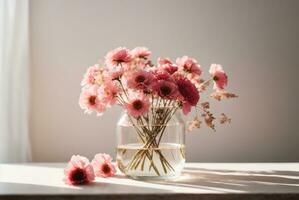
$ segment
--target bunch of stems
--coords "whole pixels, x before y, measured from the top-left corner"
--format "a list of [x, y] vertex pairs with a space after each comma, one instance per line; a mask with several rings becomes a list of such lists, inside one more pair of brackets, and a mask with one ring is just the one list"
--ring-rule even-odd
[[[179, 103], [177, 101], [165, 99], [151, 95], [151, 104], [150, 111], [146, 115], [137, 117], [133, 117], [128, 115], [129, 119], [137, 134], [140, 141], [143, 145], [135, 154], [132, 158], [128, 165], [126, 166], [126, 170], [135, 170], [139, 168], [143, 171], [145, 166], [146, 159], [150, 160], [149, 161], [149, 172], [153, 169], [158, 176], [162, 175], [158, 169], [154, 160], [154, 153], [158, 156], [162, 167], [165, 174], [166, 174], [170, 171], [174, 171], [174, 169], [171, 165], [167, 160], [159, 148], [162, 138], [168, 123], [173, 116], [176, 112], [179, 107]], [[123, 105], [129, 100], [127, 92], [124, 88], [122, 82], [119, 80], [124, 95], [118, 95], [118, 100], [119, 104]]]

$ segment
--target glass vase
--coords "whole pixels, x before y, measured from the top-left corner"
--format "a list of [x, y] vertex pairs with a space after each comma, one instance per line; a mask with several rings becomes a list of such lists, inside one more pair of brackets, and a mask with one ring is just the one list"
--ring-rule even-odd
[[181, 117], [180, 112], [176, 112], [168, 119], [162, 118], [169, 108], [153, 108], [147, 117], [141, 118], [132, 117], [125, 112], [122, 113], [117, 125], [117, 163], [119, 168], [124, 174], [133, 178], [142, 179], [165, 179], [174, 178], [180, 175], [185, 163], [185, 124]]

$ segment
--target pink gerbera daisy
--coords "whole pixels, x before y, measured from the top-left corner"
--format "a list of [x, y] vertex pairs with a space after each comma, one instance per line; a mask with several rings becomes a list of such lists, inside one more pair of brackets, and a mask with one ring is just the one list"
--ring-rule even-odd
[[151, 84], [154, 78], [152, 72], [148, 72], [144, 70], [138, 70], [128, 75], [127, 80], [127, 86], [132, 89], [136, 89], [147, 90], [148, 88]]
[[112, 105], [116, 102], [118, 93], [119, 93], [120, 89], [116, 84], [115, 82], [111, 81], [105, 81], [101, 87], [100, 87], [98, 91], [99, 95], [101, 98], [104, 104]]
[[172, 61], [168, 58], [161, 58], [159, 57], [157, 61], [159, 67], [160, 66], [167, 64], [172, 64]]
[[173, 100], [178, 96], [178, 90], [177, 86], [174, 82], [170, 81], [162, 80], [158, 80], [160, 81], [155, 82], [152, 87], [153, 91], [161, 97], [161, 98]]
[[124, 105], [125, 109], [127, 110], [128, 114], [134, 117], [137, 117], [142, 116], [148, 112], [149, 110], [150, 105], [150, 101], [149, 101], [148, 97], [144, 96], [139, 96], [132, 98], [129, 102]]
[[187, 56], [183, 56], [182, 58], [177, 58], [176, 62], [178, 66], [179, 70], [180, 70], [187, 73], [191, 74], [193, 76], [199, 76], [202, 72], [199, 65], [196, 60]]
[[169, 73], [167, 71], [161, 70], [157, 69], [159, 70], [154, 71], [153, 75], [154, 74], [155, 81], [162, 80], [173, 80], [173, 79]]
[[64, 170], [64, 176], [65, 174], [64, 181], [65, 183], [71, 185], [73, 185], [86, 184], [91, 182], [94, 181], [95, 177], [94, 171], [92, 166], [89, 162], [87, 158], [77, 155], [73, 155], [67, 166]]
[[101, 70], [101, 69], [98, 65], [94, 65], [89, 67], [84, 75], [83, 80], [81, 82], [81, 86], [89, 85], [93, 85], [95, 82], [96, 78], [100, 72]]
[[188, 79], [183, 77], [179, 77], [176, 82], [178, 87], [179, 92], [183, 98], [183, 101], [191, 105], [192, 106], [196, 106], [200, 98], [199, 93], [197, 89], [193, 83], [189, 80]]
[[145, 59], [149, 59], [147, 58], [151, 55], [151, 51], [147, 50], [149, 49], [145, 47], [138, 47], [134, 48], [131, 52], [131, 56], [132, 54], [133, 58]]
[[105, 61], [106, 65], [110, 68], [112, 68], [116, 66], [126, 65], [131, 62], [132, 58], [131, 54], [130, 54], [129, 50], [123, 47], [119, 47], [107, 53], [106, 58], [105, 56]]
[[105, 177], [110, 177], [114, 176], [116, 172], [116, 168], [115, 168], [114, 164], [111, 163], [112, 159], [110, 155], [106, 154], [96, 154], [93, 160], [92, 161], [92, 165], [94, 169], [95, 175], [98, 177], [102, 177], [107, 178]]
[[101, 100], [98, 95], [98, 87], [96, 86], [91, 86], [93, 87], [86, 88], [82, 88], [82, 89], [79, 100], [79, 104], [81, 108], [85, 110], [86, 113], [92, 113], [92, 111], [96, 111], [98, 115], [101, 115], [105, 110], [106, 106]]
[[221, 65], [216, 64], [212, 64], [210, 68], [209, 72], [211, 75], [213, 79], [214, 83], [214, 89], [220, 89], [220, 90], [227, 86], [228, 80], [228, 78]]
[[174, 65], [171, 60], [168, 58], [158, 58], [158, 66], [159, 68], [164, 70], [170, 74], [171, 74], [175, 73], [178, 69], [178, 68], [175, 63]]

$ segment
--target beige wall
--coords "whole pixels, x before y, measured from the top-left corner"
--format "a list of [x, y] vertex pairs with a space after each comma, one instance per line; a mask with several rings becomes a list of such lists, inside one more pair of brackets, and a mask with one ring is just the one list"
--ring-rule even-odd
[[131, 48], [140, 45], [148, 46], [152, 51], [154, 60], [159, 55], [174, 58], [185, 54], [197, 58], [207, 72], [210, 62], [222, 63], [230, 78], [229, 89], [239, 94], [239, 99], [215, 105], [214, 109], [221, 109], [233, 118], [232, 125], [220, 128], [215, 133], [205, 128], [187, 135], [187, 160], [192, 161], [221, 161], [226, 162], [245, 161], [299, 161], [298, 147], [299, 143], [298, 118], [298, 68], [299, 36], [298, 19], [299, 1], [275, 0], [159, 0], [111, 0], [107, 1], [93, 0], [31, 0], [31, 43], [32, 65], [31, 69], [32, 89], [30, 129], [34, 161], [67, 161], [72, 154], [82, 154], [91, 158], [96, 152], [105, 152], [114, 154], [115, 140], [115, 126], [120, 109], [116, 108], [110, 110], [102, 117], [84, 115], [78, 104], [81, 77], [87, 66], [92, 65], [105, 55], [107, 51], [119, 46]]

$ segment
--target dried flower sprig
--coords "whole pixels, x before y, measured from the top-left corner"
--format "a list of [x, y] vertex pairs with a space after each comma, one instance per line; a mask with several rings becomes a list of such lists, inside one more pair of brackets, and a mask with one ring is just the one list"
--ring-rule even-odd
[[232, 93], [222, 90], [218, 90], [214, 92], [209, 96], [219, 101], [223, 100], [224, 99], [237, 98], [238, 96], [236, 94]]

